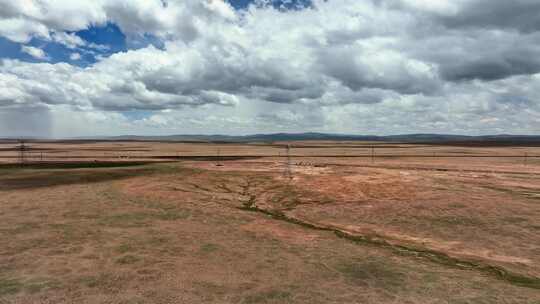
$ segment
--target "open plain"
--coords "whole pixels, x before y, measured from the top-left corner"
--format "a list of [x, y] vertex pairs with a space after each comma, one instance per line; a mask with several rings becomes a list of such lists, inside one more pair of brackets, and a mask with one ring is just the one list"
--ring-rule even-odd
[[79, 141], [29, 142], [21, 153], [16, 141], [3, 141], [0, 145], [0, 303], [540, 303], [540, 147], [528, 146], [465, 144], [414, 144], [379, 142], [335, 142], [215, 143]]

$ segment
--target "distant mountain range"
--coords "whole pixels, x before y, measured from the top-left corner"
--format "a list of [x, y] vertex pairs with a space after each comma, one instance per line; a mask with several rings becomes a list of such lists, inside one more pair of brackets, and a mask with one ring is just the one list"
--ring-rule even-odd
[[[220, 135], [178, 135], [148, 136], [130, 135], [105, 137], [101, 136], [57, 139], [35, 138], [23, 138], [27, 141], [60, 141], [64, 142], [69, 141], [94, 141], [98, 140], [117, 141], [152, 141], [175, 142], [201, 142], [224, 143], [251, 143], [255, 142], [264, 143], [268, 143], [294, 141], [362, 141], [381, 142], [435, 144], [466, 145], [529, 145], [540, 146], [540, 135], [496, 135], [474, 136], [443, 134], [407, 134], [383, 136], [319, 133], [310, 132], [306, 133], [287, 133], [257, 134], [240, 136]], [[17, 142], [19, 138], [11, 137], [7, 137], [0, 140], [1, 142]]]
[[156, 136], [144, 136], [130, 135], [101, 138], [101, 139], [114, 140], [145, 141], [167, 141], [202, 142], [266, 142], [299, 141], [311, 140], [324, 141], [369, 141], [392, 142], [417, 143], [454, 143], [458, 142], [463, 143], [506, 143], [510, 144], [525, 143], [535, 143], [540, 144], [540, 136], [532, 135], [497, 135], [475, 136], [456, 135], [446, 134], [410, 134], [381, 136], [316, 133], [310, 132], [308, 133], [285, 133], [259, 134], [240, 136], [218, 135], [178, 135]]

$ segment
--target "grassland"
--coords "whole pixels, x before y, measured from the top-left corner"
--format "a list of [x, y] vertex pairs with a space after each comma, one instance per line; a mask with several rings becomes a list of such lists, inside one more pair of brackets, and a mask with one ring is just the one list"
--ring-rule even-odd
[[[260, 158], [232, 159], [178, 159], [163, 163], [149, 156], [176, 154], [175, 150], [183, 150], [186, 156], [209, 156], [217, 147], [212, 145], [148, 143], [93, 143], [69, 147], [71, 156], [88, 153], [88, 149], [150, 150], [152, 154], [130, 159], [113, 159], [85, 162], [75, 158], [65, 159], [61, 163], [39, 162], [27, 166], [0, 165], [0, 303], [540, 303], [540, 166], [532, 156], [525, 165], [520, 158], [436, 158], [392, 157], [374, 159], [351, 157], [366, 151], [348, 147], [328, 153], [325, 147], [293, 149], [293, 180], [288, 180], [278, 146], [220, 146], [223, 155], [256, 155]], [[384, 151], [389, 154], [410, 153], [447, 153], [519, 155], [525, 148], [505, 148], [422, 147], [407, 146]], [[41, 144], [50, 151], [67, 148], [62, 144]], [[316, 157], [322, 153], [345, 155], [338, 157]], [[534, 156], [535, 148], [530, 148], [527, 153]]]

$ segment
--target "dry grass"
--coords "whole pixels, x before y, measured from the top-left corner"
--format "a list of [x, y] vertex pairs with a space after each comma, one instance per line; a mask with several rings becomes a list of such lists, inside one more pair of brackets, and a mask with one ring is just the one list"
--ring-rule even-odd
[[[364, 166], [294, 167], [295, 178], [291, 183], [283, 178], [283, 166], [269, 158], [266, 162], [243, 161], [225, 162], [225, 166], [217, 167], [211, 162], [192, 162], [123, 167], [2, 169], [0, 177], [0, 303], [396, 303], [540, 303], [540, 291], [536, 277], [540, 275], [539, 229], [540, 205], [534, 193], [540, 192], [540, 181], [534, 167], [523, 168], [516, 164], [477, 163], [479, 172], [418, 170], [402, 167], [417, 165], [404, 162], [395, 168], [395, 162]], [[421, 168], [450, 168], [458, 164], [424, 163]], [[492, 167], [514, 173], [482, 173]], [[361, 159], [352, 165], [362, 165]]]

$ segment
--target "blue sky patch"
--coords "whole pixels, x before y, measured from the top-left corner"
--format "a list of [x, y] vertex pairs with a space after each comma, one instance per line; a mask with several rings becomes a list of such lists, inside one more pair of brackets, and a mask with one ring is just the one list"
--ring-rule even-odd
[[78, 36], [89, 43], [93, 43], [97, 45], [104, 45], [110, 48], [108, 51], [103, 53], [114, 53], [127, 50], [126, 40], [126, 36], [122, 32], [118, 26], [112, 23], [108, 23], [104, 26], [92, 26], [88, 29], [79, 31], [75, 33]]
[[27, 58], [23, 58], [29, 61], [33, 59], [30, 55], [21, 52], [21, 48], [20, 44], [7, 39], [1, 36], [0, 37], [0, 50], [1, 58], [18, 59], [24, 59], [20, 57], [29, 57]]

